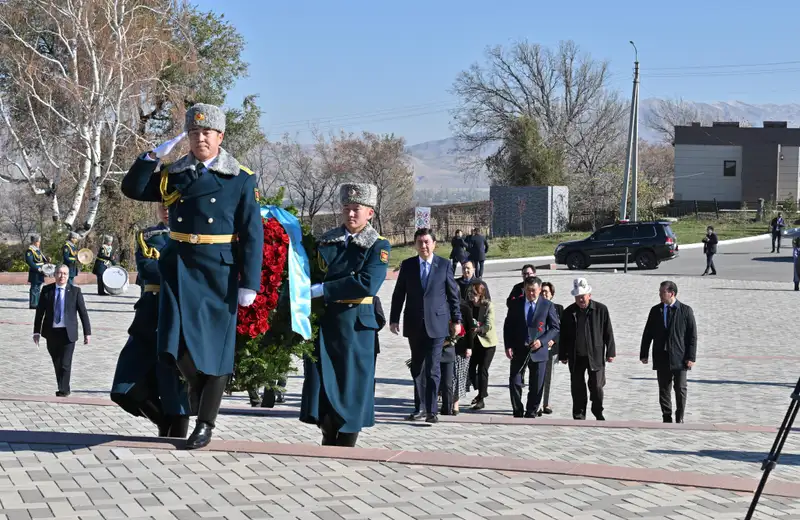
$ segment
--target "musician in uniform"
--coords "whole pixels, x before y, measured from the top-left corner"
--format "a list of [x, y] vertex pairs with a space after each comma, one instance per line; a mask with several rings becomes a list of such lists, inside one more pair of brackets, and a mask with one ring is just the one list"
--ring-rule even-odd
[[[189, 399], [192, 415], [197, 415], [196, 427], [187, 440], [186, 449], [202, 448], [209, 443], [224, 392], [233, 369], [238, 305], [251, 306], [260, 287], [263, 241], [263, 226], [258, 199], [257, 177], [221, 147], [225, 129], [225, 113], [217, 106], [197, 103], [187, 111], [184, 133], [139, 157], [123, 179], [121, 189], [126, 196], [140, 201], [161, 201], [169, 208], [170, 240], [161, 252], [158, 265], [161, 276], [158, 340], [159, 354], [178, 366], [189, 385]], [[171, 164], [160, 162], [187, 134], [191, 152]]]
[[29, 296], [29, 309], [35, 309], [37, 308], [41, 288], [45, 280], [45, 275], [43, 271], [44, 264], [48, 262], [47, 257], [41, 252], [41, 237], [37, 233], [30, 236], [30, 244], [25, 254], [25, 261], [29, 268], [28, 277], [28, 281], [30, 285]]
[[105, 285], [103, 279], [103, 274], [109, 266], [114, 265], [112, 264], [113, 244], [113, 237], [108, 235], [103, 235], [103, 244], [98, 252], [92, 272], [96, 275], [98, 295], [105, 295]]
[[139, 300], [134, 306], [135, 314], [133, 322], [128, 330], [129, 338], [119, 355], [111, 391], [111, 399], [129, 413], [135, 416], [144, 416], [158, 427], [159, 436], [185, 438], [188, 431], [189, 421], [189, 404], [185, 386], [180, 380], [175, 366], [159, 359], [157, 344], [157, 331], [159, 312], [159, 297], [161, 277], [158, 268], [160, 253], [169, 241], [168, 209], [158, 203], [160, 223], [137, 232], [135, 258], [139, 276], [145, 284]]
[[68, 267], [69, 271], [68, 280], [68, 284], [73, 285], [74, 278], [78, 275], [80, 269], [77, 254], [78, 253], [77, 244], [81, 236], [74, 232], [70, 232], [68, 239], [62, 247], [62, 263]]
[[315, 341], [314, 360], [304, 359], [304, 381], [302, 395], [300, 421], [320, 426], [323, 445], [355, 446], [360, 429], [374, 425], [374, 381], [376, 332], [379, 328], [374, 309], [373, 300], [385, 279], [389, 260], [390, 244], [368, 223], [374, 214], [377, 195], [377, 187], [367, 184], [346, 184], [340, 187], [340, 201], [343, 206], [343, 225], [327, 232], [319, 240], [316, 260], [325, 273], [323, 283], [313, 285], [311, 291], [312, 299], [321, 299], [325, 307], [319, 323], [319, 334]]

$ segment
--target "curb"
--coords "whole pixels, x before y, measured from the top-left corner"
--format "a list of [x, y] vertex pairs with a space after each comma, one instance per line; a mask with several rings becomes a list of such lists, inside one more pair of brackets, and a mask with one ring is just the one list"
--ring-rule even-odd
[[[718, 242], [718, 246], [727, 245], [731, 245], [735, 244], [751, 242], [771, 237], [769, 234], [762, 234], [753, 236], [726, 240]], [[704, 244], [702, 243], [695, 243], [684, 245], [679, 245], [679, 251], [686, 249], [695, 249], [702, 248]]]

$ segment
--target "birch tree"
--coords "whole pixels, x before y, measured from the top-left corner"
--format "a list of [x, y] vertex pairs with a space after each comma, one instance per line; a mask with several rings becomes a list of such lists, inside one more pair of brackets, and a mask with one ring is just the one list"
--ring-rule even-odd
[[[103, 184], [126, 171], [132, 157], [132, 152], [148, 145], [138, 131], [138, 107], [171, 64], [178, 61], [170, 41], [169, 22], [174, 13], [168, 0], [9, 0], [0, 4], [0, 108], [5, 140], [2, 158], [7, 167], [0, 180], [27, 185], [33, 194], [51, 197], [53, 218], [77, 232], [89, 232], [97, 217]], [[71, 200], [61, 206], [57, 195], [64, 180], [72, 186]]]

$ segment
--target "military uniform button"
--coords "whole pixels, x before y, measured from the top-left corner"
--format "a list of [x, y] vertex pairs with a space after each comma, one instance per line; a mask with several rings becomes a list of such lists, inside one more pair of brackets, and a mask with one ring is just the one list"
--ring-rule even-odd
[[210, 200], [211, 203], [215, 203], [216, 201], [216, 199], [212, 197]]
[[213, 223], [214, 219], [212, 218], [208, 218], [208, 221], [206, 222], [210, 223], [208, 224]]
[[348, 307], [352, 308], [354, 305], [355, 304], [348, 304]]
[[182, 217], [177, 217], [177, 222], [181, 222], [183, 221]]
[[180, 203], [184, 203], [184, 199], [180, 199]]
[[353, 276], [356, 274], [354, 271], [351, 271], [350, 275]]

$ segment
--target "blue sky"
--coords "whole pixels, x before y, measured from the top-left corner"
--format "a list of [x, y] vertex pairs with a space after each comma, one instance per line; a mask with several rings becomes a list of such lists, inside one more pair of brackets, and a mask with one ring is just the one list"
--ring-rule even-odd
[[362, 0], [229, 0], [225, 2], [202, 0], [195, 3], [203, 9], [224, 13], [246, 39], [245, 59], [250, 63], [250, 76], [238, 82], [228, 101], [234, 104], [250, 93], [258, 93], [265, 113], [263, 124], [271, 139], [287, 132], [307, 141], [310, 124], [325, 130], [370, 131], [404, 136], [409, 144], [449, 137], [449, 111], [457, 101], [448, 91], [459, 71], [482, 59], [486, 46], [504, 44], [523, 39], [554, 47], [561, 40], [572, 39], [595, 58], [610, 60], [613, 86], [629, 97], [633, 55], [629, 40], [637, 42], [642, 70], [641, 98], [679, 96], [694, 101], [741, 101], [753, 103], [788, 103], [796, 100], [800, 78], [800, 37], [797, 26], [800, 15], [800, 1], [784, 0], [766, 2], [708, 0], [657, 2], [571, 0], [567, 2], [447, 0], [366, 1]]

